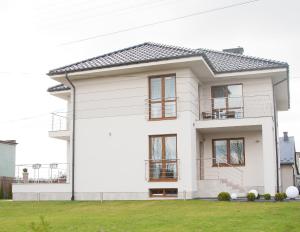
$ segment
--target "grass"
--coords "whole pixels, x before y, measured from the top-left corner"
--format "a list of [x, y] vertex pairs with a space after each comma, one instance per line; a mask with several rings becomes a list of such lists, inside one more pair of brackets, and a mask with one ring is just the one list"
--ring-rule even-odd
[[0, 201], [0, 232], [22, 232], [39, 231], [43, 232], [49, 230], [31, 230], [31, 224], [35, 222], [36, 228], [41, 222], [41, 216], [51, 226], [50, 232], [59, 232], [178, 232], [186, 231], [199, 232], [207, 232], [222, 231], [239, 232], [243, 231], [248, 232], [252, 231], [259, 232], [286, 232], [299, 231], [300, 225], [300, 202], [269, 202], [263, 203], [253, 202], [249, 203], [245, 202], [213, 202], [197, 200], [183, 201], [116, 201], [100, 203], [98, 202], [22, 202]]

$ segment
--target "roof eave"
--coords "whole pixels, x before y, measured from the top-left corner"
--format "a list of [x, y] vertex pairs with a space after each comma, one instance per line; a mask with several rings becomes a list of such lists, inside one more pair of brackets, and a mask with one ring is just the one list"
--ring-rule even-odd
[[71, 74], [71, 73], [75, 73], [87, 71], [97, 70], [101, 70], [109, 68], [120, 67], [137, 64], [144, 64], [154, 62], [164, 61], [171, 60], [175, 60], [184, 58], [195, 57], [202, 57], [202, 55], [198, 54], [191, 54], [187, 55], [181, 56], [176, 56], [158, 59], [153, 59], [138, 61], [132, 62], [128, 62], [117, 64], [108, 65], [104, 67], [100, 68], [98, 67], [94, 67], [81, 69], [65, 71], [57, 71], [59, 72], [51, 71], [46, 74], [51, 77], [54, 76], [58, 75], [62, 75], [66, 73]]

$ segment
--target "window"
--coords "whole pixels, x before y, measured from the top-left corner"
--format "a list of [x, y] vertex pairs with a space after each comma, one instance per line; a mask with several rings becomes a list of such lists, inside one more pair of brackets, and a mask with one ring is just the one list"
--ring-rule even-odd
[[168, 188], [166, 189], [149, 189], [150, 197], [177, 197], [178, 193], [178, 189], [174, 188]]
[[165, 76], [155, 76], [149, 77], [149, 119], [153, 120], [166, 119], [176, 118], [176, 81], [175, 75], [167, 75]]
[[149, 176], [150, 181], [177, 181], [177, 139], [176, 135], [155, 135], [150, 137], [150, 146], [149, 169]]
[[212, 108], [213, 118], [221, 119], [226, 118], [239, 118], [243, 117], [243, 103], [242, 84], [233, 84], [235, 85], [214, 86], [211, 88], [212, 102]]
[[225, 166], [228, 164], [232, 165], [241, 166], [245, 165], [244, 142], [244, 138], [236, 138], [232, 139], [217, 139], [213, 140], [213, 165], [216, 166], [219, 164], [221, 166]]

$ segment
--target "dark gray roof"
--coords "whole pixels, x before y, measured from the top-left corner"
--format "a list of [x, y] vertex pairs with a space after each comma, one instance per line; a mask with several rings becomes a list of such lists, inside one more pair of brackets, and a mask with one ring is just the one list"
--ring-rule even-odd
[[55, 92], [69, 90], [71, 89], [63, 84], [58, 84], [60, 85], [54, 85], [56, 86], [49, 87], [47, 91], [50, 92]]
[[284, 141], [284, 138], [282, 137], [279, 138], [280, 157], [280, 163], [283, 164], [294, 164], [295, 158], [295, 142], [294, 137], [290, 136], [289, 136], [287, 141]]
[[276, 61], [266, 59], [253, 57], [234, 53], [223, 52], [206, 49], [197, 49], [197, 51], [205, 54], [211, 63], [214, 68], [215, 73], [222, 73], [235, 72], [246, 71], [259, 70], [279, 68], [283, 68], [288, 67], [288, 63]]
[[0, 140], [0, 143], [3, 144], [16, 145], [17, 145], [17, 144], [16, 140]]
[[49, 71], [48, 75], [52, 75], [74, 72], [105, 68], [133, 64], [142, 63], [188, 57], [198, 56], [202, 56], [206, 61], [214, 73], [222, 73], [244, 71], [258, 70], [288, 67], [288, 63], [247, 56], [238, 54], [204, 49], [191, 49], [154, 43], [150, 42], [141, 44], [95, 57], [72, 64], [55, 69]]

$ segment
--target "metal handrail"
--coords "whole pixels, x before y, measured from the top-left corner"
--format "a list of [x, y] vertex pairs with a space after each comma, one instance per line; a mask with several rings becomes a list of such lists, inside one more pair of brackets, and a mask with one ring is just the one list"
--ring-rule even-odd
[[[145, 160], [145, 178], [147, 181], [152, 180], [166, 179], [173, 180], [171, 179], [175, 180], [179, 179], [179, 159], [157, 159], [159, 160], [153, 159], [147, 159], [149, 160]], [[172, 164], [176, 166], [175, 170], [170, 172], [168, 168], [166, 167], [159, 167], [159, 171], [162, 176], [163, 177], [157, 178], [153, 178], [155, 177], [151, 176], [151, 172], [154, 170], [158, 170], [155, 168], [151, 168], [151, 164], [152, 166], [154, 164]], [[175, 174], [172, 176], [168, 176], [168, 174]], [[162, 175], [161, 173], [162, 171]]]
[[[214, 158], [213, 157], [211, 158], [200, 158], [196, 160], [203, 161], [211, 161], [211, 163], [212, 163], [210, 167], [213, 168], [217, 168], [217, 179], [223, 179], [220, 176], [220, 168], [231, 168], [231, 170], [236, 170], [238, 174], [238, 178], [240, 178], [240, 182], [241, 186], [243, 186], [244, 178], [244, 174], [243, 170], [242, 170], [238, 167], [227, 162], [227, 160]], [[214, 162], [215, 161], [216, 166], [213, 166]], [[226, 166], [223, 165], [225, 164]]]
[[[51, 121], [52, 119], [51, 127], [51, 131], [59, 131], [68, 130], [68, 125], [69, 119], [68, 112], [54, 112], [52, 113], [51, 114]], [[65, 115], [62, 115], [63, 114]]]
[[[200, 104], [200, 116], [199, 114], [201, 120], [210, 119], [219, 119], [240, 118], [255, 117], [268, 116], [272, 116], [272, 103], [271, 99], [269, 95], [254, 95], [250, 96], [226, 97], [210, 98], [212, 97], [197, 99]], [[225, 105], [221, 105], [215, 104], [215, 100], [224, 100]], [[232, 100], [233, 105], [228, 105], [229, 101]]]
[[221, 99], [229, 99], [233, 98], [232, 99], [236, 98], [240, 99], [243, 98], [262, 97], [266, 97], [270, 98], [270, 95], [242, 95], [244, 96], [240, 96], [224, 97], [214, 97], [200, 98], [200, 102], [202, 100], [206, 100]]
[[[16, 165], [16, 175], [15, 180], [14, 178], [15, 183], [25, 183], [23, 184], [30, 183], [67, 183], [69, 182], [70, 172], [70, 164], [68, 163], [58, 163], [53, 162], [55, 163], [43, 164], [38, 163], [32, 164], [20, 164]], [[24, 169], [26, 169], [25, 173]]]

